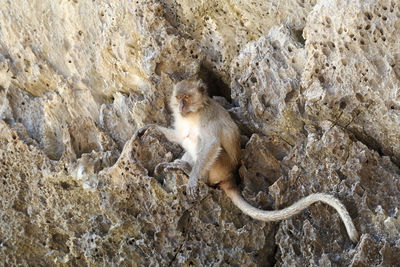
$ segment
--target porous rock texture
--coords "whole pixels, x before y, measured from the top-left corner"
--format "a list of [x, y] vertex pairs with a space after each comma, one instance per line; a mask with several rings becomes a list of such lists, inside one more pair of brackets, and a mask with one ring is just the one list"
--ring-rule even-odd
[[[400, 3], [392, 0], [371, 0], [191, 1], [185, 0], [139, 1], [48, 1], [0, 0], [0, 262], [2, 266], [364, 266], [399, 266], [400, 255]], [[357, 244], [351, 243], [339, 216], [333, 208], [318, 202], [290, 219], [274, 223], [256, 221], [241, 213], [219, 189], [201, 185], [201, 197], [193, 203], [186, 195], [187, 176], [180, 170], [165, 170], [156, 175], [154, 169], [158, 163], [172, 161], [182, 155], [182, 148], [166, 140], [155, 128], [137, 132], [141, 126], [151, 123], [171, 125], [171, 116], [168, 101], [174, 82], [197, 74], [207, 83], [210, 93], [227, 108], [239, 126], [242, 134], [242, 157], [238, 172], [242, 195], [252, 204], [263, 209], [280, 209], [311, 193], [324, 192], [339, 198], [347, 208], [361, 237]]]

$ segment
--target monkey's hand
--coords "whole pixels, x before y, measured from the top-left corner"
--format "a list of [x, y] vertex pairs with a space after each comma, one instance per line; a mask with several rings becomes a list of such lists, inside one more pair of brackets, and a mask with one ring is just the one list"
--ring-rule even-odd
[[149, 128], [154, 128], [158, 126], [154, 124], [149, 124], [147, 125], [146, 125], [140, 128], [136, 131], [134, 135], [135, 137], [139, 137], [143, 135]]

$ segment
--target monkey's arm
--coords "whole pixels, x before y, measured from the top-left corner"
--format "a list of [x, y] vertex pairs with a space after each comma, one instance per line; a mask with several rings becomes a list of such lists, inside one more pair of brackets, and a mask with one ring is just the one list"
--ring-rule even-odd
[[176, 143], [181, 144], [180, 139], [177, 135], [175, 130], [154, 124], [149, 124], [147, 125], [146, 125], [137, 130], [138, 131], [134, 134], [137, 135], [143, 135], [145, 131], [152, 127], [157, 129], [162, 132], [167, 139], [172, 142]]
[[[195, 161], [190, 174], [188, 183], [187, 188], [188, 193], [191, 197], [195, 197], [197, 193], [197, 188], [199, 179], [203, 179], [206, 174], [207, 174], [211, 167], [215, 162], [222, 148], [220, 142], [217, 138], [213, 137], [207, 137], [200, 141], [199, 147], [201, 147], [198, 153], [197, 159]], [[208, 140], [207, 143], [202, 140]]]
[[181, 142], [180, 138], [177, 135], [174, 129], [167, 128], [162, 126], [158, 126], [157, 124], [157, 129], [160, 130], [169, 141], [180, 144]]

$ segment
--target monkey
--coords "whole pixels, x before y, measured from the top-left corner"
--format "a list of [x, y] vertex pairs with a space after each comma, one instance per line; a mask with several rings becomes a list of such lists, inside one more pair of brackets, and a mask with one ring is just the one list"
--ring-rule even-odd
[[241, 195], [235, 180], [234, 173], [239, 163], [240, 153], [240, 135], [238, 127], [229, 114], [218, 102], [208, 96], [206, 86], [202, 81], [195, 78], [180, 81], [174, 85], [170, 103], [174, 119], [174, 128], [172, 129], [156, 125], [154, 126], [161, 131], [169, 141], [177, 143], [183, 147], [185, 152], [181, 160], [177, 162], [189, 176], [187, 187], [187, 194], [192, 198], [196, 197], [199, 180], [210, 186], [219, 186], [239, 209], [245, 214], [255, 219], [268, 222], [277, 221], [287, 219], [300, 212], [315, 202], [321, 201], [333, 207], [339, 214], [343, 221], [348, 234], [352, 242], [357, 243], [359, 236], [350, 216], [344, 205], [337, 199], [330, 195], [321, 193], [312, 194], [281, 210], [267, 211], [256, 208], [247, 203]]

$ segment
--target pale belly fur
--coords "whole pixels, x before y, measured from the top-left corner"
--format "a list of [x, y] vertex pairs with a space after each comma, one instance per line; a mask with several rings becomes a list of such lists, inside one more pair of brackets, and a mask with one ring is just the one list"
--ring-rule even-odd
[[186, 150], [195, 162], [196, 159], [196, 150], [198, 142], [199, 125], [199, 121], [198, 117], [193, 116], [186, 118], [180, 116], [176, 118], [175, 125], [176, 132], [180, 134], [179, 135], [181, 142], [181, 146]]

